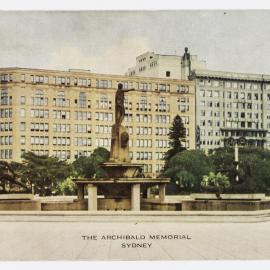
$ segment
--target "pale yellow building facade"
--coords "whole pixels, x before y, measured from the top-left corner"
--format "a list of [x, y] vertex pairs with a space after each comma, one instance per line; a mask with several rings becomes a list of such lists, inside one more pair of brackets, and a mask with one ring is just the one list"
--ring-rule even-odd
[[21, 161], [21, 155], [26, 151], [32, 151], [40, 155], [56, 156], [61, 159], [66, 159], [69, 163], [81, 156], [89, 156], [95, 148], [101, 146], [110, 150], [111, 127], [114, 122], [114, 97], [118, 82], [123, 84], [126, 89], [136, 89], [126, 94], [125, 107], [126, 113], [124, 123], [128, 128], [130, 136], [130, 155], [133, 162], [144, 164], [145, 175], [156, 176], [160, 171], [164, 163], [162, 159], [169, 146], [168, 141], [168, 131], [171, 126], [174, 117], [178, 114], [182, 117], [187, 131], [186, 148], [195, 150], [195, 91], [194, 82], [181, 80], [140, 77], [133, 77], [117, 75], [94, 74], [88, 71], [78, 70], [60, 71], [50, 70], [15, 68], [0, 68], [0, 160], [15, 161]]

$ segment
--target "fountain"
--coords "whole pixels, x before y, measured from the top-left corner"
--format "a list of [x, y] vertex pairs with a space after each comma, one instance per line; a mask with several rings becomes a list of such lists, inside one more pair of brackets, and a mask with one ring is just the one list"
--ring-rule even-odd
[[[140, 201], [141, 193], [152, 186], [159, 186], [159, 201], [163, 203], [165, 196], [165, 185], [170, 182], [170, 178], [145, 178], [142, 172], [142, 164], [131, 163], [131, 160], [129, 156], [129, 136], [126, 127], [122, 126], [122, 122], [125, 114], [124, 103], [124, 93], [135, 89], [125, 90], [123, 89], [123, 85], [120, 83], [116, 92], [115, 99], [115, 123], [112, 127], [111, 148], [109, 161], [100, 165], [105, 171], [106, 177], [89, 179], [74, 179], [75, 182], [78, 188], [78, 200], [80, 201], [84, 199], [84, 192], [85, 186], [87, 186], [88, 192], [88, 211], [103, 210], [127, 210], [140, 211]], [[105, 197], [98, 199], [97, 195], [98, 193], [103, 195]]]

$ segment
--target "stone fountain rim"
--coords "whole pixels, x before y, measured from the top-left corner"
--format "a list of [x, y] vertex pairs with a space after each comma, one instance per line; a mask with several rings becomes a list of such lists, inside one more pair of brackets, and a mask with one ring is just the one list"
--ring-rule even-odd
[[123, 184], [142, 183], [140, 184], [155, 183], [168, 183], [170, 182], [170, 178], [133, 178], [131, 177], [127, 178], [121, 177], [123, 178], [116, 178], [110, 177], [108, 178], [93, 178], [95, 179], [87, 178], [83, 178], [71, 179], [75, 182], [81, 184], [107, 184], [112, 183], [110, 184], [116, 183]]
[[101, 164], [98, 166], [105, 167], [109, 166], [112, 167], [141, 167], [145, 164], [131, 163], [122, 163], [110, 162], [106, 162]]

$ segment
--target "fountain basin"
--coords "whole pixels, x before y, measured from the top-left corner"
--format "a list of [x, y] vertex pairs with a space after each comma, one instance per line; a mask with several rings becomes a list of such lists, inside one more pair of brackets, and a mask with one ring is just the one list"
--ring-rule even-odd
[[107, 162], [102, 164], [101, 163], [100, 167], [105, 170], [107, 176], [111, 178], [127, 178], [136, 177], [139, 170], [143, 165], [142, 164], [124, 163]]

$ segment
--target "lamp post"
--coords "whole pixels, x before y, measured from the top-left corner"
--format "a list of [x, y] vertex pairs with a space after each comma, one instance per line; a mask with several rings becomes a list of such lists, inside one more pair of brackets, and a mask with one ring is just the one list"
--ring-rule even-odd
[[236, 174], [236, 182], [240, 181], [239, 180], [238, 172], [239, 170], [239, 151], [238, 142], [236, 142], [235, 147], [235, 158]]

